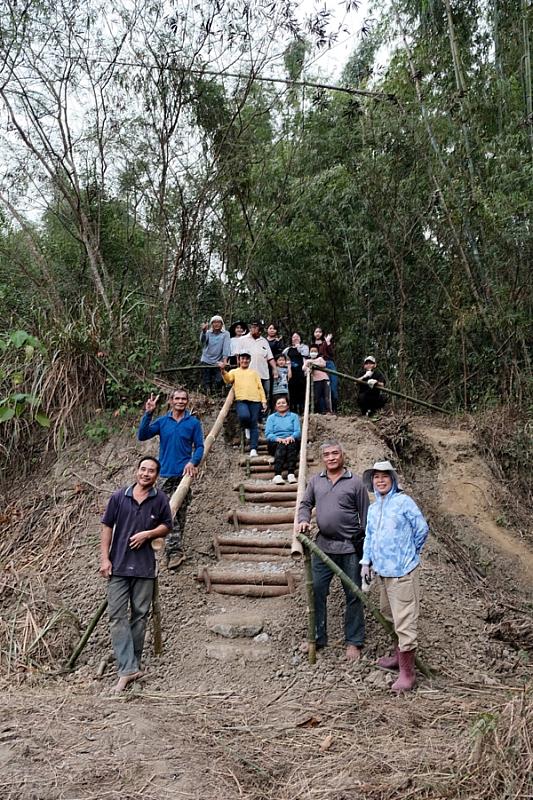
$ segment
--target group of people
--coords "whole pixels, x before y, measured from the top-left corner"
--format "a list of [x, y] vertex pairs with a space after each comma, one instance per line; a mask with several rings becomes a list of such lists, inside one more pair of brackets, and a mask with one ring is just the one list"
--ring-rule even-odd
[[[173, 520], [169, 499], [185, 477], [195, 478], [205, 450], [201, 422], [188, 410], [189, 392], [181, 386], [170, 394], [168, 413], [153, 419], [159, 396], [147, 398], [137, 435], [140, 442], [159, 436], [159, 459], [148, 455], [138, 462], [134, 483], [113, 493], [103, 516], [100, 544], [100, 574], [108, 580], [108, 607], [112, 644], [118, 664], [119, 680], [115, 691], [121, 691], [142, 675], [141, 660], [146, 625], [152, 600], [156, 566], [151, 540], [164, 537], [167, 569], [176, 570], [184, 560], [183, 539], [190, 488]], [[394, 622], [399, 648], [378, 662], [379, 666], [401, 672], [392, 690], [407, 691], [414, 685], [414, 658], [418, 612], [418, 566], [428, 527], [416, 504], [399, 488], [397, 475], [389, 462], [376, 463], [361, 479], [345, 466], [343, 448], [338, 442], [328, 442], [321, 448], [325, 469], [310, 480], [298, 511], [299, 530], [308, 531], [314, 506], [319, 530], [316, 544], [360, 586], [374, 573], [379, 578], [381, 612]], [[273, 409], [266, 419], [265, 434], [274, 465], [273, 483], [284, 484], [283, 471], [289, 483], [294, 483], [301, 433], [298, 413], [302, 412], [306, 370], [313, 364], [316, 410], [329, 409], [333, 395], [330, 376], [319, 368], [332, 363], [331, 336], [323, 337], [320, 327], [314, 330], [315, 342], [308, 348], [294, 332], [290, 348], [285, 348], [272, 324], [263, 339], [261, 321], [253, 320], [248, 329], [241, 321], [232, 326], [233, 336], [224, 330], [223, 319], [215, 317], [202, 329], [204, 380], [212, 388], [218, 381], [234, 386], [237, 416], [249, 439], [250, 457], [257, 456], [259, 415], [267, 413], [270, 397]], [[318, 649], [327, 645], [326, 603], [333, 572], [317, 556], [313, 556], [313, 581], [315, 593], [316, 641]], [[363, 609], [358, 598], [346, 590], [345, 634], [347, 659], [358, 660], [364, 641], [365, 629]], [[364, 361], [360, 402], [363, 414], [377, 407], [372, 401], [376, 387], [384, 384], [384, 377], [376, 368], [376, 360], [370, 355]], [[369, 509], [367, 489], [374, 492], [377, 500]]]
[[[248, 324], [241, 320], [234, 323], [226, 330], [222, 316], [216, 315], [202, 325], [200, 334], [202, 377], [203, 388], [208, 393], [218, 390], [224, 380], [224, 372], [229, 368], [241, 368], [241, 356], [249, 356], [248, 368], [258, 374], [265, 394], [265, 401], [271, 410], [275, 410], [277, 401], [281, 396], [286, 399], [292, 412], [302, 414], [304, 406], [306, 374], [311, 370], [313, 386], [313, 402], [315, 412], [322, 414], [337, 412], [339, 397], [338, 376], [329, 370], [336, 370], [332, 340], [332, 334], [325, 334], [322, 328], [318, 326], [314, 329], [309, 346], [305, 344], [298, 332], [292, 332], [290, 344], [284, 342], [275, 323], [268, 324], [264, 337], [262, 320], [254, 319]], [[362, 370], [358, 376], [358, 403], [363, 415], [371, 416], [385, 406], [386, 398], [379, 390], [385, 386], [385, 376], [377, 367], [376, 359], [372, 355], [365, 357]], [[264, 402], [257, 395], [254, 402]]]

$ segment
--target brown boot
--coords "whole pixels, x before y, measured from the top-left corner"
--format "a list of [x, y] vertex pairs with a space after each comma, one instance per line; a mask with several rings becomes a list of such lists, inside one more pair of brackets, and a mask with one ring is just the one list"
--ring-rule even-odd
[[376, 664], [380, 669], [387, 670], [393, 670], [397, 671], [399, 668], [399, 659], [398, 655], [399, 651], [399, 648], [396, 648], [391, 655], [381, 657], [377, 660]]
[[398, 678], [393, 684], [391, 689], [394, 693], [399, 694], [412, 690], [416, 682], [415, 663], [415, 650], [409, 651], [402, 651], [398, 650], [399, 667], [400, 673]]

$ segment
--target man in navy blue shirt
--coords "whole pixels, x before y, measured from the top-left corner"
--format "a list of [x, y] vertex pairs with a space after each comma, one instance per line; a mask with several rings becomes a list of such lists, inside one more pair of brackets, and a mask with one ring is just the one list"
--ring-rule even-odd
[[[160, 438], [159, 458], [161, 463], [162, 489], [170, 498], [185, 475], [195, 478], [198, 472], [198, 466], [204, 454], [204, 440], [200, 421], [187, 410], [189, 398], [188, 391], [180, 386], [171, 393], [169, 400], [170, 411], [152, 422], [152, 416], [160, 396], [155, 397], [151, 394], [145, 405], [145, 411], [138, 430], [138, 440], [144, 441], [156, 436]], [[182, 549], [182, 542], [187, 510], [191, 497], [191, 492], [189, 491], [174, 519], [173, 529], [167, 538], [165, 551], [168, 569], [173, 570], [178, 568], [185, 558]]]
[[100, 546], [100, 574], [108, 580], [108, 611], [113, 649], [117, 660], [119, 679], [114, 691], [121, 692], [131, 682], [142, 676], [141, 661], [147, 620], [152, 600], [156, 568], [154, 552], [151, 546], [152, 539], [166, 536], [173, 525], [168, 496], [155, 488], [160, 466], [157, 459], [149, 456], [141, 459], [138, 464], [135, 483], [114, 493], [110, 498], [103, 516]]

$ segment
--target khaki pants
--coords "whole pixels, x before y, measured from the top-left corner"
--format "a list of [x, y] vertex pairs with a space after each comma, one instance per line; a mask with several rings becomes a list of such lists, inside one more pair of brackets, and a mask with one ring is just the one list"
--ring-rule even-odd
[[404, 651], [416, 650], [417, 644], [417, 624], [419, 613], [419, 590], [418, 567], [403, 577], [396, 578], [387, 578], [379, 577], [380, 593], [380, 610], [384, 617], [393, 623], [398, 638], [399, 650]]

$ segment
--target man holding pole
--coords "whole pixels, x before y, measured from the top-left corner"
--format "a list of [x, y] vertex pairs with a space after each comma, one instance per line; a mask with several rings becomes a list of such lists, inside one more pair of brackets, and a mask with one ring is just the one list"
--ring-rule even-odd
[[[145, 411], [138, 430], [138, 440], [144, 441], [156, 436], [160, 438], [159, 456], [161, 464], [162, 489], [170, 499], [184, 476], [197, 477], [198, 467], [204, 452], [204, 438], [200, 421], [187, 410], [189, 398], [188, 391], [180, 386], [171, 393], [169, 400], [170, 411], [152, 422], [152, 416], [159, 399], [151, 394], [145, 405]], [[165, 553], [169, 570], [176, 570], [185, 559], [182, 548], [182, 544], [187, 510], [191, 497], [190, 489], [175, 516], [172, 530], [166, 541]]]
[[142, 677], [141, 662], [147, 620], [153, 596], [156, 567], [154, 552], [151, 546], [153, 539], [166, 536], [172, 527], [172, 517], [168, 499], [164, 493], [155, 488], [160, 469], [159, 461], [149, 455], [138, 462], [135, 484], [117, 491], [111, 496], [102, 519], [102, 527], [100, 545], [100, 574], [108, 580], [108, 610], [112, 643], [118, 666], [119, 679], [114, 692], [122, 692], [130, 682]]
[[[329, 441], [322, 444], [321, 451], [325, 469], [311, 478], [298, 511], [298, 528], [301, 533], [309, 532], [312, 509], [316, 507], [316, 517], [318, 528], [317, 544], [360, 588], [361, 582], [359, 563], [362, 553], [367, 513], [369, 504], [368, 495], [360, 478], [345, 467], [343, 447], [338, 441]], [[316, 645], [319, 650], [327, 645], [327, 598], [334, 571], [313, 554], [312, 559], [313, 585], [315, 600]], [[345, 626], [346, 657], [350, 662], [359, 660], [365, 636], [364, 614], [360, 600], [343, 586], [346, 595]]]

